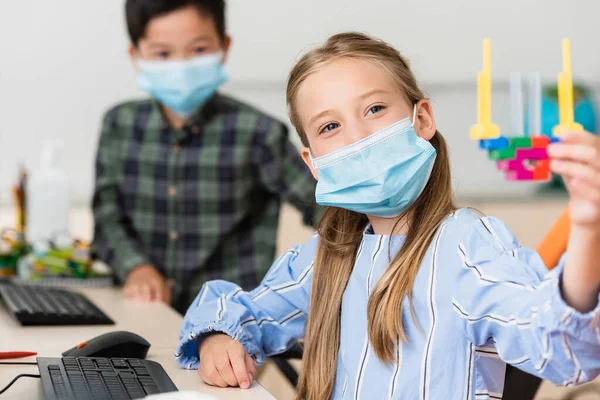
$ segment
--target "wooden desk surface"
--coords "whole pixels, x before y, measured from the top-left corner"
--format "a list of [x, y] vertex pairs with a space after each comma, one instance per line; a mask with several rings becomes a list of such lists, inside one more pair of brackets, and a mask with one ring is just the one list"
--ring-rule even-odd
[[[0, 351], [36, 351], [40, 357], [60, 357], [62, 352], [82, 342], [104, 333], [117, 330], [131, 331], [138, 334], [150, 342], [151, 346], [147, 359], [159, 362], [173, 381], [180, 391], [189, 390], [210, 394], [222, 400], [243, 400], [274, 399], [263, 387], [256, 383], [249, 390], [213, 388], [201, 383], [196, 371], [183, 370], [176, 362], [173, 355], [178, 339], [178, 334], [183, 318], [176, 312], [162, 303], [145, 303], [124, 299], [118, 289], [78, 289], [84, 294], [97, 306], [115, 321], [116, 325], [106, 326], [64, 327], [21, 327], [0, 302]], [[1, 399], [35, 400], [43, 399], [41, 383], [39, 379], [21, 378], [3, 395]], [[37, 366], [20, 366], [0, 365], [0, 389], [4, 388], [16, 375], [25, 373], [38, 374]], [[35, 361], [35, 357], [22, 359], [5, 361]]]

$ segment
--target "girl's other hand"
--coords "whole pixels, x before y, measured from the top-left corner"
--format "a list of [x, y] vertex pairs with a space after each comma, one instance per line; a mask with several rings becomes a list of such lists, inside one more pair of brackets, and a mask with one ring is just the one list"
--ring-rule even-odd
[[256, 371], [254, 361], [246, 351], [240, 342], [224, 334], [217, 333], [204, 338], [201, 342], [199, 348], [199, 354], [200, 364], [198, 368], [199, 375], [204, 382], [213, 386], [226, 387], [231, 386], [246, 389], [250, 387], [256, 375]]

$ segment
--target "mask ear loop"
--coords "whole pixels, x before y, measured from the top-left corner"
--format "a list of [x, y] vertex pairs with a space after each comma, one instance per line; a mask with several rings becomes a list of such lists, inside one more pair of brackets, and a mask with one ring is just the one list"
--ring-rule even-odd
[[135, 52], [135, 64], [138, 69], [140, 69], [140, 62], [144, 62], [143, 58], [142, 57], [139, 49], [138, 48]]
[[413, 107], [413, 116], [411, 124], [414, 128], [414, 126], [415, 122], [417, 113], [417, 105], [416, 103]]
[[313, 168], [314, 169], [316, 170], [315, 163], [314, 165], [314, 160], [312, 156], [310, 149], [309, 152], [308, 151], [310, 161]]

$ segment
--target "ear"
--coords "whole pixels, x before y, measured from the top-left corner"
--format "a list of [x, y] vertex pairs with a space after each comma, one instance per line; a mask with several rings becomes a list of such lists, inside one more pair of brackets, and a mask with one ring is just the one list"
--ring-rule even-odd
[[302, 147], [301, 151], [301, 155], [303, 160], [310, 170], [313, 176], [317, 181], [318, 179], [318, 174], [314, 167], [313, 166], [310, 153], [310, 149], [307, 147]]
[[139, 72], [139, 67], [137, 63], [138, 55], [137, 57], [138, 52], [137, 47], [132, 44], [131, 43], [128, 49], [128, 54], [136, 72]]
[[231, 36], [228, 35], [227, 34], [223, 40], [222, 46], [223, 56], [223, 64], [225, 64], [228, 58], [230, 46], [231, 46], [232, 40]]
[[435, 120], [433, 114], [431, 103], [425, 99], [418, 102], [416, 106], [416, 116], [414, 124], [415, 130], [418, 136], [424, 139], [429, 141], [436, 134], [437, 128]]

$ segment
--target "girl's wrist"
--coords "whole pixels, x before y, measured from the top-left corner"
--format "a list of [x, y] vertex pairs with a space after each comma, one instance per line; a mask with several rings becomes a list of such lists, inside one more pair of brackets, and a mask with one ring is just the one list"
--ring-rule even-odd
[[592, 310], [596, 306], [600, 289], [600, 229], [590, 224], [581, 225], [572, 222], [569, 240], [568, 253], [565, 268], [563, 272], [562, 287], [563, 297], [567, 303], [576, 309], [581, 312], [587, 312]]
[[600, 225], [596, 224], [584, 224], [572, 223], [570, 235], [574, 236], [578, 239], [582, 239], [587, 241], [591, 243], [598, 243], [598, 249], [600, 252]]

